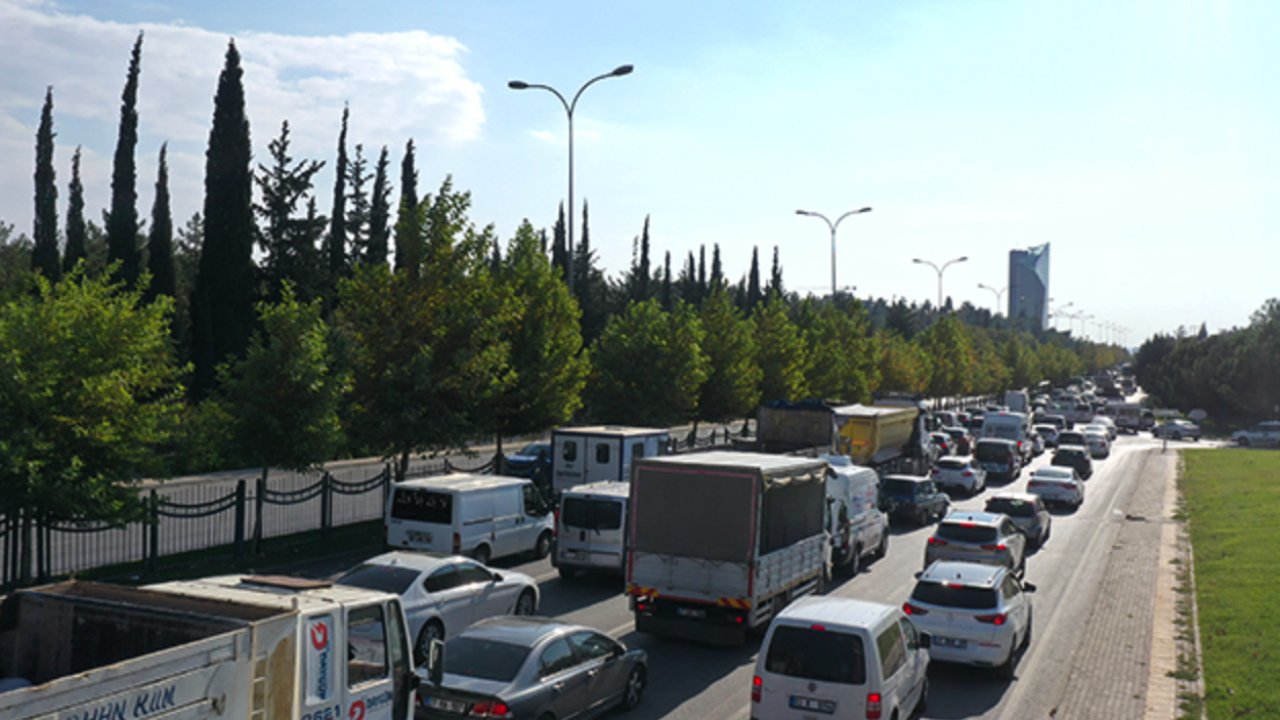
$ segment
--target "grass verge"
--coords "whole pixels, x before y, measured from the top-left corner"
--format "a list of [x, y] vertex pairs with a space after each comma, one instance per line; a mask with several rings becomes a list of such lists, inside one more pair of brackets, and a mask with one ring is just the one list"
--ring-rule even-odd
[[1202, 650], [1205, 707], [1208, 718], [1280, 717], [1280, 614], [1274, 611], [1280, 592], [1280, 573], [1276, 573], [1276, 560], [1280, 555], [1280, 452], [1221, 449], [1183, 451], [1184, 473], [1180, 481], [1195, 555], [1195, 584]]

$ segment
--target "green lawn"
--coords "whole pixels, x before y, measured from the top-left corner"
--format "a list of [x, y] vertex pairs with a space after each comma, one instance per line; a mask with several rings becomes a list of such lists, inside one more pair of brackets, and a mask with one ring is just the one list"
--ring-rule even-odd
[[1185, 471], [1180, 481], [1191, 531], [1208, 718], [1280, 718], [1280, 580], [1280, 452], [1223, 449], [1184, 451]]

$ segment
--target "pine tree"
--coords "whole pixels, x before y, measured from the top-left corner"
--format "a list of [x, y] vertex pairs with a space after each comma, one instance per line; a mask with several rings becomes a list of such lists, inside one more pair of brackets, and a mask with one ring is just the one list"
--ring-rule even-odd
[[368, 250], [364, 259], [366, 263], [386, 264], [388, 256], [390, 231], [389, 222], [390, 209], [389, 204], [390, 187], [387, 175], [388, 163], [388, 150], [384, 144], [381, 149], [375, 171], [369, 216]]
[[52, 284], [60, 278], [56, 203], [57, 199], [56, 177], [53, 163], [55, 134], [53, 130], [52, 109], [53, 105], [52, 86], [48, 86], [36, 139], [35, 196], [35, 208], [33, 234], [32, 270], [42, 273]]
[[[305, 302], [315, 298], [320, 289], [319, 266], [316, 245], [316, 219], [314, 215], [313, 177], [324, 165], [323, 161], [294, 159], [290, 154], [290, 125], [285, 119], [282, 123], [280, 135], [269, 143], [268, 149], [272, 162], [270, 167], [259, 163], [254, 179], [261, 196], [261, 203], [255, 205], [254, 211], [264, 224], [258, 235], [258, 242], [264, 254], [263, 265], [266, 296], [271, 301], [277, 300], [285, 282], [291, 282], [299, 299]], [[309, 199], [309, 218], [297, 218], [298, 206], [305, 199]]]
[[346, 224], [349, 241], [351, 263], [365, 260], [369, 251], [369, 238], [371, 206], [368, 194], [366, 189], [370, 179], [367, 160], [363, 154], [363, 144], [356, 144], [353, 157], [347, 166], [348, 202], [348, 211]]
[[696, 261], [693, 253], [690, 249], [688, 253], [685, 264], [678, 279], [677, 284], [680, 299], [692, 304], [696, 304], [697, 294]]
[[144, 295], [146, 301], [150, 302], [161, 295], [171, 297], [175, 297], [176, 285], [173, 245], [173, 230], [170, 207], [170, 198], [168, 186], [167, 143], [162, 145], [159, 156], [157, 176], [148, 241], [147, 265], [152, 280]]
[[252, 258], [254, 231], [251, 201], [252, 188], [250, 132], [244, 106], [243, 71], [234, 41], [230, 41], [215, 97], [213, 122], [206, 157], [204, 212], [204, 238], [192, 300], [192, 352], [195, 369], [192, 391], [196, 398], [203, 398], [213, 387], [218, 365], [226, 359], [242, 357], [253, 331], [255, 271]]
[[80, 178], [81, 147], [77, 146], [72, 159], [72, 173], [68, 188], [68, 203], [66, 233], [66, 245], [63, 260], [63, 268], [65, 272], [70, 272], [80, 260], [86, 258], [86, 226], [83, 212], [84, 208], [83, 187]]
[[649, 215], [646, 215], [640, 242], [640, 254], [639, 261], [635, 274], [635, 290], [633, 297], [638, 303], [649, 299], [652, 293], [650, 286], [651, 277], [650, 258]]
[[397, 273], [407, 269], [416, 278], [421, 258], [420, 245], [420, 225], [418, 212], [417, 175], [415, 164], [414, 144], [411, 138], [406, 144], [405, 153], [401, 164], [400, 187], [400, 198], [395, 229], [395, 251], [394, 268]]
[[752, 257], [747, 286], [746, 303], [748, 310], [752, 310], [762, 300], [760, 281], [760, 276], [758, 256], [758, 247], [753, 247]]
[[772, 296], [782, 297], [785, 293], [782, 278], [782, 269], [780, 264], [778, 247], [776, 245], [773, 250], [773, 255], [770, 282], [767, 295]]
[[574, 250], [573, 267], [573, 285], [574, 293], [580, 304], [585, 308], [590, 291], [588, 278], [594, 261], [590, 247], [590, 237], [588, 221], [589, 217], [588, 203], [584, 200], [581, 237], [577, 246]]
[[709, 290], [713, 292], [717, 290], [725, 289], [725, 281], [718, 242], [713, 247], [713, 255], [711, 273], [709, 280]]
[[570, 260], [566, 244], [566, 226], [564, 206], [562, 202], [559, 206], [557, 219], [554, 226], [551, 255], [551, 262], [554, 269], [556, 269], [562, 279], [567, 279]]
[[144, 35], [140, 32], [134, 44], [122, 98], [121, 117], [113, 168], [111, 209], [107, 226], [108, 262], [121, 262], [115, 276], [131, 286], [136, 282], [141, 270], [141, 260], [137, 239], [139, 227], [136, 205], [136, 170], [134, 154], [137, 142], [138, 115], [136, 107], [141, 48]]
[[671, 254], [669, 250], [665, 252], [663, 273], [660, 297], [660, 301], [663, 309], [669, 312], [674, 303], [671, 262]]
[[698, 263], [697, 285], [696, 290], [696, 296], [690, 301], [695, 305], [700, 306], [703, 300], [708, 294], [707, 273], [705, 245], [700, 245]]
[[338, 279], [346, 275], [347, 263], [347, 246], [348, 238], [346, 202], [347, 194], [345, 185], [348, 174], [348, 164], [346, 150], [346, 141], [349, 113], [349, 108], [344, 105], [339, 137], [332, 210], [330, 217], [330, 227], [325, 249], [327, 268], [328, 293], [335, 293]]

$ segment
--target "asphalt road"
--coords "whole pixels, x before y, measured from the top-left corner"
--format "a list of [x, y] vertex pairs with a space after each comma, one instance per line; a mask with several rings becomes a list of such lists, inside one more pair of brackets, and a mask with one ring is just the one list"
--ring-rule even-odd
[[[977, 668], [933, 664], [930, 670], [930, 700], [926, 718], [1026, 718], [1055, 716], [1065, 695], [1073, 661], [1087, 634], [1085, 629], [1104, 589], [1101, 577], [1118, 528], [1126, 521], [1127, 510], [1141, 484], [1172, 483], [1171, 462], [1147, 462], [1149, 450], [1159, 454], [1160, 443], [1148, 437], [1120, 437], [1109, 459], [1095, 462], [1095, 474], [1087, 483], [1085, 505], [1077, 512], [1055, 512], [1050, 541], [1028, 557], [1027, 579], [1038, 587], [1033, 597], [1036, 629], [1031, 646], [1020, 662], [1016, 678], [1009, 682]], [[494, 563], [535, 576], [543, 592], [540, 614], [593, 626], [630, 645], [644, 648], [649, 656], [651, 683], [643, 703], [629, 718], [750, 718], [749, 690], [759, 639], [739, 648], [723, 648], [636, 634], [619, 578], [580, 576], [571, 582], [562, 581], [546, 559], [534, 562]], [[853, 578], [838, 579], [827, 594], [898, 604], [908, 598], [932, 527], [894, 526], [887, 556]], [[977, 497], [955, 500], [953, 507], [979, 510], [989, 495], [1003, 489], [1024, 490], [1031, 470], [1049, 463], [1049, 454], [1044, 454], [1013, 483], [989, 487]], [[303, 573], [322, 577], [342, 568], [312, 566]], [[1145, 666], [1147, 659], [1129, 657], [1124, 661]], [[1146, 652], [1145, 647], [1135, 647], [1130, 654]]]

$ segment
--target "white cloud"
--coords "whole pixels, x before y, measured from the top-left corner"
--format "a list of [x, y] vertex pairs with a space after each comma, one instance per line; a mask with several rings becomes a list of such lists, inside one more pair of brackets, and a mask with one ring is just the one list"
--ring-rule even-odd
[[[122, 91], [132, 43], [140, 30], [144, 32], [139, 98], [138, 209], [143, 218], [149, 212], [155, 157], [161, 142], [170, 142], [175, 223], [199, 208], [203, 174], [203, 155], [212, 115], [212, 102], [229, 37], [223, 34], [177, 24], [135, 26], [64, 13], [39, 0], [0, 0], [0, 123], [0, 149], [6, 162], [0, 168], [0, 217], [21, 227], [29, 225], [35, 130], [46, 85], [53, 85], [59, 185], [69, 176], [70, 149], [78, 144], [107, 158], [113, 154]], [[255, 161], [265, 159], [267, 143], [278, 134], [281, 120], [290, 120], [293, 156], [330, 159], [334, 151], [343, 102], [351, 106], [350, 144], [365, 143], [367, 156], [384, 143], [397, 150], [411, 136], [420, 147], [461, 143], [477, 139], [485, 120], [480, 85], [467, 77], [462, 61], [467, 49], [455, 39], [415, 31], [395, 33], [305, 37], [256, 32], [237, 33], [235, 41], [242, 58], [247, 112], [250, 119]], [[95, 220], [110, 188], [91, 188], [86, 175], [87, 211]]]

